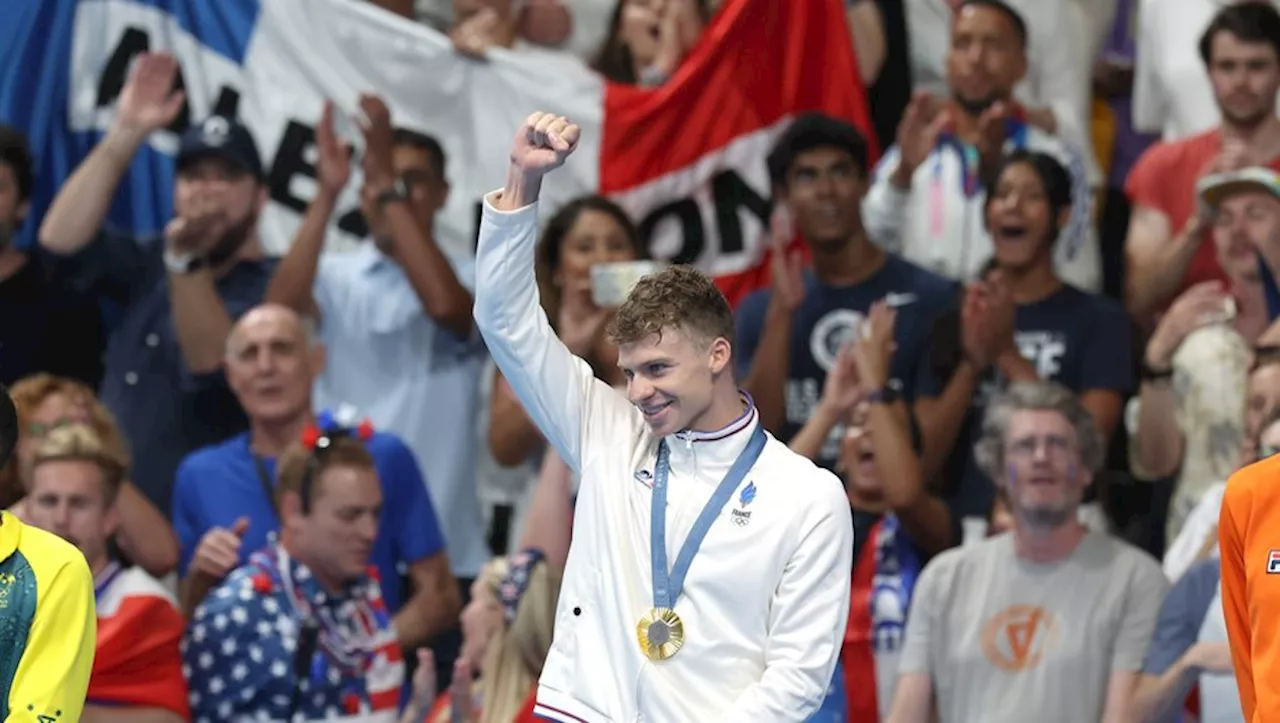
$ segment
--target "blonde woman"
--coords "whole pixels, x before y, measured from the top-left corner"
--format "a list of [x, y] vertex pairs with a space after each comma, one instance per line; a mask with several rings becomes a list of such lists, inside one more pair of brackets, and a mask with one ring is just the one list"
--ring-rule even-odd
[[[32, 462], [39, 446], [52, 430], [70, 424], [89, 425], [114, 455], [128, 465], [130, 457], [128, 446], [111, 414], [88, 387], [77, 381], [40, 372], [20, 380], [9, 391], [18, 411], [19, 437], [14, 457], [0, 474], [1, 484], [11, 487], [18, 501], [8, 510], [22, 520], [26, 511], [25, 496]], [[122, 484], [116, 502], [120, 523], [115, 539], [124, 556], [156, 578], [164, 577], [176, 567], [178, 559], [177, 539], [166, 517], [136, 487], [126, 480]]]
[[[426, 723], [531, 723], [537, 720], [532, 713], [537, 681], [551, 643], [561, 576], [539, 550], [527, 549], [506, 558], [497, 558], [485, 566], [473, 586], [471, 601], [462, 612], [463, 644], [450, 690], [440, 698], [426, 719]], [[479, 680], [474, 682], [475, 661], [481, 661]]]

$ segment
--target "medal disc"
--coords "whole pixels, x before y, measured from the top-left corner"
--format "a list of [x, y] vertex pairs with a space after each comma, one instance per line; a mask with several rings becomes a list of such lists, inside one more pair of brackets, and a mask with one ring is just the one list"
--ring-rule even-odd
[[665, 660], [673, 656], [684, 644], [684, 632], [682, 619], [670, 608], [654, 608], [644, 615], [637, 624], [636, 633], [642, 653], [651, 660]]

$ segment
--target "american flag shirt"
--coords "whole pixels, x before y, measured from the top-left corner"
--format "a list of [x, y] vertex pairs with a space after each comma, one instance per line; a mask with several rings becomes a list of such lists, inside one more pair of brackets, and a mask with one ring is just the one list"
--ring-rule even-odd
[[[183, 641], [184, 667], [189, 683], [192, 720], [196, 723], [238, 723], [242, 721], [340, 721], [394, 722], [406, 671], [374, 569], [338, 595], [325, 592], [307, 567], [289, 556], [274, 539], [216, 587], [195, 611]], [[313, 654], [298, 656], [300, 635], [308, 623], [317, 630]]]

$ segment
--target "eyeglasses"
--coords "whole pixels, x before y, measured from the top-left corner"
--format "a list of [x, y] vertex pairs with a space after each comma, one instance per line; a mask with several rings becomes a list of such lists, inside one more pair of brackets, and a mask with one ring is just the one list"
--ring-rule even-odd
[[1006, 456], [1011, 458], [1028, 459], [1035, 457], [1038, 449], [1044, 444], [1046, 457], [1061, 458], [1077, 451], [1077, 446], [1073, 441], [1065, 437], [1057, 435], [1049, 435], [1044, 437], [1025, 437], [1014, 440], [1007, 445]]

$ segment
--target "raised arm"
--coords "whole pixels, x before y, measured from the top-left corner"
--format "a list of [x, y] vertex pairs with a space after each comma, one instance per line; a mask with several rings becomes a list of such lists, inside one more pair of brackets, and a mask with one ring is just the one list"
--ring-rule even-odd
[[171, 123], [181, 108], [184, 100], [183, 92], [173, 90], [179, 65], [171, 55], [145, 53], [139, 56], [121, 93], [114, 119], [108, 132], [57, 193], [39, 229], [39, 243], [48, 250], [58, 255], [70, 255], [85, 247], [98, 235], [118, 186], [137, 152], [149, 135]]
[[540, 304], [534, 273], [534, 255], [537, 238], [537, 201], [543, 175], [563, 164], [575, 146], [581, 129], [564, 118], [537, 112], [528, 118], [516, 134], [505, 188], [485, 197], [476, 258], [477, 285], [474, 312], [476, 323], [498, 368], [536, 425], [572, 469], [581, 471], [586, 450], [601, 448], [585, 442], [599, 438], [617, 441], [617, 434], [634, 435], [642, 423], [635, 409], [605, 383], [596, 379], [588, 363], [572, 354], [554, 333]]
[[266, 302], [288, 306], [301, 315], [311, 316], [321, 322], [313, 291], [317, 276], [320, 256], [323, 250], [327, 225], [337, 206], [338, 197], [350, 179], [350, 158], [334, 131], [333, 119], [334, 109], [332, 102], [326, 100], [320, 122], [316, 129], [316, 140], [318, 189], [310, 204], [287, 252], [280, 262], [266, 290]]
[[[365, 185], [363, 193], [365, 214], [376, 234], [390, 239], [389, 253], [402, 268], [424, 311], [436, 324], [463, 340], [470, 338], [472, 322], [472, 298], [436, 241], [434, 230], [419, 223], [408, 198], [387, 199], [394, 191], [397, 178], [393, 162], [394, 146], [390, 112], [378, 96], [362, 95], [359, 106], [370, 122], [363, 130], [365, 139], [364, 171]], [[443, 183], [444, 168], [437, 168], [439, 182]]]

